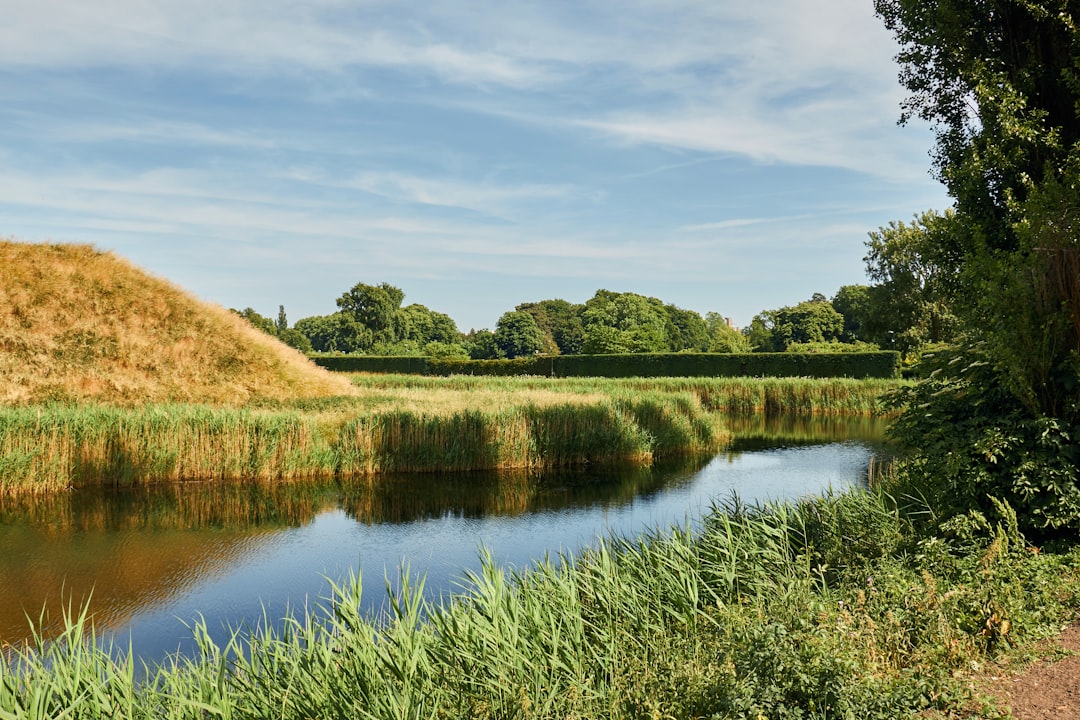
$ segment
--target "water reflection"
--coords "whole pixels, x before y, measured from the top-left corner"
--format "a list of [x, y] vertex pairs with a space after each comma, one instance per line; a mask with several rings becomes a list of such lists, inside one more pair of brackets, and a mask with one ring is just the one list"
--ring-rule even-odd
[[202, 614], [214, 630], [276, 616], [325, 596], [328, 578], [340, 580], [355, 572], [363, 573], [365, 602], [374, 608], [386, 598], [382, 579], [404, 561], [427, 576], [430, 591], [437, 594], [453, 589], [464, 568], [476, 568], [479, 546], [489, 547], [500, 562], [523, 566], [547, 554], [576, 550], [608, 533], [627, 535], [700, 517], [716, 499], [737, 493], [747, 501], [799, 495], [858, 482], [884, 426], [879, 420], [818, 418], [813, 423], [757, 418], [736, 423], [737, 448], [763, 447], [771, 433], [768, 450], [733, 450], [716, 458], [648, 468], [565, 471], [540, 475], [524, 472], [457, 475], [406, 475], [347, 483], [327, 479], [291, 484], [235, 484], [205, 483], [144, 487], [121, 492], [87, 490], [48, 499], [5, 500], [0, 510], [0, 642], [18, 642], [27, 638], [27, 616], [37, 619], [45, 607], [46, 635], [54, 630], [64, 604], [90, 602], [98, 630], [129, 634], [137, 653], [150, 659], [190, 647], [183, 624]]

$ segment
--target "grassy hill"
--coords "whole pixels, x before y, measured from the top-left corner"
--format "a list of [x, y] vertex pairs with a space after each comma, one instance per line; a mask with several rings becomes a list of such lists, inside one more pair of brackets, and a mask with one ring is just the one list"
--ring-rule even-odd
[[317, 368], [301, 354], [257, 330], [226, 309], [199, 300], [162, 279], [150, 275], [118, 257], [86, 245], [20, 243], [0, 240], [0, 404], [21, 404], [51, 401], [97, 401], [127, 405], [171, 401], [237, 405], [256, 399], [284, 400], [353, 393], [347, 380]]

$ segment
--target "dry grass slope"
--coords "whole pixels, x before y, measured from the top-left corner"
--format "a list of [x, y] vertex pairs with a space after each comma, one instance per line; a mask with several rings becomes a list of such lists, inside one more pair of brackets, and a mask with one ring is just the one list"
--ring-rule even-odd
[[251, 327], [248, 323], [222, 307], [202, 302], [167, 282], [150, 275], [114, 255], [86, 245], [24, 243], [0, 240], [0, 403], [9, 405], [61, 401], [94, 401], [127, 405], [166, 401], [238, 405], [257, 399], [280, 400], [354, 394], [347, 380], [317, 368], [301, 354]]

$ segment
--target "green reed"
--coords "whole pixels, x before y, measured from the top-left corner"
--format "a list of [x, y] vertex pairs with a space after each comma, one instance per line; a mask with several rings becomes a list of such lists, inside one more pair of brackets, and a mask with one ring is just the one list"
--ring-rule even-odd
[[88, 405], [0, 408], [0, 495], [54, 491], [68, 487], [205, 479], [277, 481], [328, 475], [346, 476], [398, 471], [453, 471], [510, 468], [553, 468], [587, 463], [650, 462], [657, 457], [715, 452], [728, 438], [719, 421], [690, 394], [624, 394], [573, 399], [560, 403], [527, 401], [504, 407], [465, 403], [461, 408], [428, 413], [383, 402], [374, 410], [359, 401], [316, 410], [286, 407], [220, 408], [192, 405], [155, 405], [133, 408]]
[[809, 378], [571, 378], [459, 376], [440, 377], [409, 375], [378, 375], [358, 374], [352, 376], [354, 385], [367, 389], [395, 390], [410, 389], [505, 392], [536, 390], [556, 391], [571, 394], [674, 393], [689, 393], [697, 396], [705, 408], [711, 411], [729, 413], [870, 414], [879, 412], [881, 397], [905, 383], [899, 380], [832, 378], [821, 379]]
[[215, 644], [200, 622], [193, 629], [201, 652], [147, 669], [139, 685], [131, 658], [95, 641], [84, 615], [72, 617], [61, 641], [8, 649], [8, 662], [0, 668], [0, 717], [9, 718], [419, 718], [668, 717], [873, 718], [926, 717], [936, 712], [998, 717], [993, 707], [982, 713], [963, 674], [983, 664], [1004, 662], [1059, 628], [1075, 611], [1080, 552], [1030, 553], [1012, 525], [971, 524], [960, 536], [918, 535], [888, 495], [880, 492], [856, 492], [751, 509], [733, 502], [713, 510], [700, 529], [659, 529], [638, 538], [612, 538], [576, 556], [565, 556], [513, 572], [500, 569], [489, 559], [464, 581], [460, 594], [434, 602], [425, 598], [422, 581], [403, 569], [398, 583], [388, 583], [385, 610], [370, 616], [361, 610], [361, 578], [334, 585], [324, 606]]

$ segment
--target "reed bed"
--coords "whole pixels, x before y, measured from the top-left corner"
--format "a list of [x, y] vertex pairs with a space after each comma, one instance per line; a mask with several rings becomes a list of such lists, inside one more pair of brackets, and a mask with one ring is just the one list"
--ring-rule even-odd
[[561, 378], [523, 377], [382, 375], [352, 374], [352, 381], [360, 390], [383, 393], [392, 398], [395, 393], [416, 392], [458, 391], [472, 394], [542, 392], [585, 396], [636, 393], [690, 393], [697, 397], [708, 411], [732, 414], [766, 413], [772, 414], [874, 414], [883, 411], [880, 402], [883, 396], [905, 384], [900, 380], [832, 378], [823, 379], [805, 378]]
[[62, 639], [8, 651], [8, 662], [0, 667], [0, 716], [7, 718], [556, 718], [833, 718], [883, 718], [953, 716], [999, 717], [997, 708], [981, 708], [964, 674], [992, 662], [999, 667], [1057, 629], [1077, 608], [1076, 584], [1080, 552], [1030, 553], [1013, 524], [971, 523], [960, 537], [921, 536], [886, 493], [859, 492], [750, 509], [732, 503], [715, 509], [700, 530], [662, 529], [634, 539], [613, 538], [576, 557], [567, 556], [516, 572], [503, 571], [490, 561], [464, 580], [460, 595], [436, 602], [424, 600], [422, 581], [403, 568], [398, 582], [388, 584], [385, 611], [371, 616], [360, 612], [361, 577], [336, 585], [322, 608], [237, 634], [217, 646], [200, 623], [193, 628], [201, 653], [137, 672], [131, 657], [96, 640], [85, 615], [73, 614]]
[[689, 394], [561, 396], [561, 403], [551, 394], [523, 393], [515, 404], [501, 405], [484, 395], [434, 405], [424, 411], [415, 399], [395, 405], [391, 399], [355, 399], [310, 409], [280, 406], [257, 408], [216, 408], [192, 405], [153, 405], [133, 409], [91, 405], [0, 408], [0, 495], [50, 492], [72, 487], [202, 479], [279, 481], [313, 477], [367, 475], [392, 471], [451, 471], [520, 468], [550, 468], [589, 463], [650, 462], [654, 459], [720, 450], [728, 438], [720, 421]]

